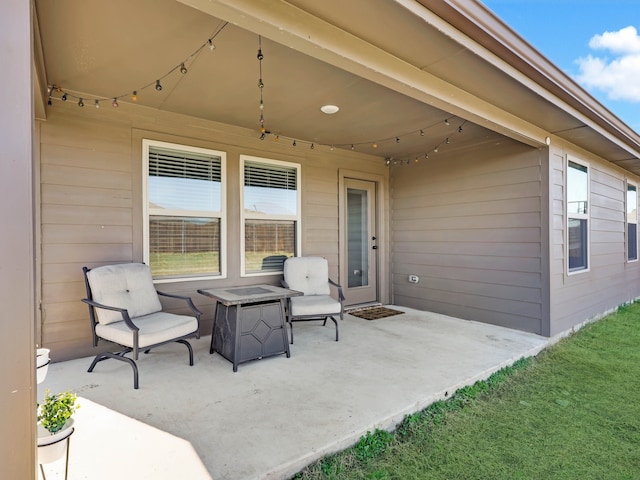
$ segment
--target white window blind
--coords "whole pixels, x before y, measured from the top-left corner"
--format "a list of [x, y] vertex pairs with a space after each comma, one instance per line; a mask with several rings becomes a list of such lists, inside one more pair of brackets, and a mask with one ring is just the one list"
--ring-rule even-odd
[[148, 141], [147, 153], [147, 202], [145, 239], [146, 243], [145, 259], [150, 265], [155, 279], [183, 278], [209, 276], [220, 276], [222, 271], [223, 183], [223, 173], [222, 153], [177, 145]]

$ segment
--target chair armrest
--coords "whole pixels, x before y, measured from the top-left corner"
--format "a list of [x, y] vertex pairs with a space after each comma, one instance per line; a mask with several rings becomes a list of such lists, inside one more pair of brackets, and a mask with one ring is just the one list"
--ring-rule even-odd
[[184, 300], [188, 305], [191, 310], [198, 319], [199, 320], [202, 314], [202, 313], [195, 305], [192, 300], [190, 296], [185, 296], [163, 292], [156, 290], [158, 294], [162, 296]]
[[131, 330], [135, 331], [139, 331], [139, 329], [132, 321], [128, 313], [127, 309], [105, 305], [99, 303], [86, 298], [81, 300], [83, 302], [92, 306], [92, 307], [120, 312], [125, 323]]
[[341, 285], [330, 279], [329, 278], [329, 283], [337, 288], [338, 290], [339, 299], [341, 302], [345, 300], [345, 295], [344, 297], [343, 291]]

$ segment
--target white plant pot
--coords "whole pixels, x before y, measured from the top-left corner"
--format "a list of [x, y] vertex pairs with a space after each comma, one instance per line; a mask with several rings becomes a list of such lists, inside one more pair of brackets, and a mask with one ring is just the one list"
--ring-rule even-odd
[[38, 464], [44, 464], [54, 462], [63, 456], [68, 445], [68, 437], [74, 432], [73, 419], [69, 419], [61, 430], [53, 434], [46, 430], [42, 425], [38, 424], [38, 437], [37, 441], [38, 449]]
[[45, 348], [38, 348], [36, 352], [37, 381], [38, 384], [42, 383], [46, 377], [48, 371], [50, 360], [49, 356], [50, 350]]

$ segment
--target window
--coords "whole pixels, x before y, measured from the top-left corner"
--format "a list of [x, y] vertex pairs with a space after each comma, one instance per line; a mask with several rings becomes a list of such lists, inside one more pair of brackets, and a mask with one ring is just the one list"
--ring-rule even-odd
[[638, 260], [638, 253], [637, 230], [638, 216], [637, 209], [638, 203], [637, 190], [637, 186], [627, 182], [627, 188], [626, 203], [627, 213], [626, 217], [627, 223], [627, 260], [630, 261]]
[[224, 177], [225, 153], [186, 146], [145, 140], [143, 144], [145, 185], [144, 192], [144, 259], [150, 266], [155, 279], [165, 280], [224, 277], [223, 238], [225, 222], [224, 211]]
[[288, 257], [294, 256], [299, 252], [300, 226], [300, 166], [296, 164], [241, 155], [242, 211], [242, 275], [277, 273], [282, 272], [284, 260]]
[[589, 195], [589, 181], [588, 166], [569, 160], [567, 170], [567, 202], [568, 224], [568, 269], [569, 273], [588, 269]]

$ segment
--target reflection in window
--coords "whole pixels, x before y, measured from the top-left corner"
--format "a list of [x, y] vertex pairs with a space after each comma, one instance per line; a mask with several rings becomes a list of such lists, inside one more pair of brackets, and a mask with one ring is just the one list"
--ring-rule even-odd
[[588, 167], [569, 160], [567, 171], [567, 203], [568, 225], [567, 233], [568, 249], [568, 268], [569, 272], [584, 270], [588, 268], [588, 246], [589, 216], [589, 186]]
[[221, 254], [221, 237], [223, 190], [223, 170], [222, 153], [189, 147], [145, 140], [144, 145], [146, 157], [147, 176], [146, 195], [145, 261], [150, 265], [154, 278], [171, 278], [195, 276], [220, 276], [222, 271]]
[[637, 187], [631, 184], [627, 184], [627, 195], [626, 199], [627, 215], [627, 260], [631, 261], [639, 259], [638, 258], [637, 225], [638, 221], [637, 204], [638, 206]]
[[284, 260], [298, 253], [298, 234], [300, 219], [299, 165], [290, 163], [242, 156], [242, 160], [243, 240], [243, 274], [252, 274], [282, 272]]

